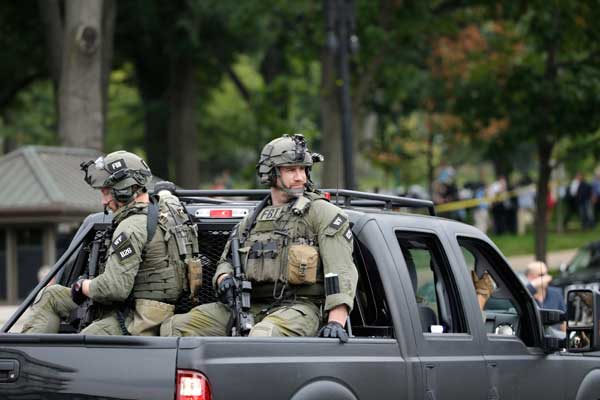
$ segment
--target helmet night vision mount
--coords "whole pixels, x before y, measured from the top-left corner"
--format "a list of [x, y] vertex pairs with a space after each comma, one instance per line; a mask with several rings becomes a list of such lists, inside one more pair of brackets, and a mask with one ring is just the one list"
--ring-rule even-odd
[[81, 170], [85, 173], [84, 181], [92, 187], [96, 189], [105, 188], [110, 188], [112, 196], [117, 202], [126, 204], [133, 200], [138, 193], [147, 191], [146, 187], [152, 178], [151, 170], [143, 159], [132, 153], [124, 151], [116, 151], [98, 159], [80, 163]]

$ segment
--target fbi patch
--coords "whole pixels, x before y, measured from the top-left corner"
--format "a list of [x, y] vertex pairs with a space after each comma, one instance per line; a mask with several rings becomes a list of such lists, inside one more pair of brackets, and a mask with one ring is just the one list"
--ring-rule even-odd
[[347, 218], [343, 215], [339, 213], [333, 218], [333, 219], [329, 225], [329, 226], [337, 231], [347, 220]]
[[273, 221], [278, 219], [282, 210], [281, 208], [277, 207], [266, 207], [258, 217], [258, 221]]
[[345, 239], [349, 242], [352, 241], [353, 236], [352, 231], [349, 225], [343, 235]]
[[128, 237], [125, 232], [123, 232], [117, 236], [113, 241], [112, 244], [112, 248], [115, 250], [126, 243], [127, 241], [128, 243]]
[[124, 159], [120, 159], [112, 162], [107, 165], [107, 168], [110, 173], [114, 173], [116, 171], [123, 169], [125, 169], [127, 166]]
[[122, 261], [132, 256], [136, 253], [132, 245], [128, 245], [128, 246], [122, 248], [115, 251], [120, 261]]

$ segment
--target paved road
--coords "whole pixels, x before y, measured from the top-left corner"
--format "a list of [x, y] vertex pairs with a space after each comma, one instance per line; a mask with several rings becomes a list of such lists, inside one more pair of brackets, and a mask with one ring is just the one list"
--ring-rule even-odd
[[[549, 267], [552, 269], [558, 268], [561, 263], [569, 261], [574, 256], [576, 249], [571, 250], [567, 250], [549, 253], [547, 259]], [[509, 263], [516, 271], [524, 271], [529, 263], [534, 260], [534, 255], [523, 255], [521, 256], [513, 256], [508, 258]], [[0, 326], [12, 315], [17, 308], [17, 306], [0, 306]], [[20, 325], [18, 325], [12, 330], [20, 329]]]
[[[2, 326], [7, 319], [14, 313], [18, 307], [19, 306], [8, 306], [4, 305], [6, 306], [0, 306], [0, 326]], [[15, 325], [11, 331], [20, 331], [21, 324], [18, 321], [16, 325]]]
[[[576, 249], [572, 249], [570, 250], [566, 250], [548, 253], [547, 260], [547, 264], [550, 269], [557, 269], [563, 262], [566, 263], [575, 255]], [[534, 261], [535, 259], [534, 255], [523, 255], [517, 256], [508, 257], [508, 261], [513, 269], [519, 271], [524, 271], [526, 268], [529, 262]]]

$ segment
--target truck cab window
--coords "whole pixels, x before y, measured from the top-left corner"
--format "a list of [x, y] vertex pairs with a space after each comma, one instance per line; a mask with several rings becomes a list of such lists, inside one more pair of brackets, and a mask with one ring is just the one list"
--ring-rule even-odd
[[466, 268], [480, 277], [487, 271], [493, 280], [494, 288], [482, 311], [486, 332], [491, 335], [517, 336], [528, 346], [532, 345], [534, 338], [532, 319], [528, 318], [529, 308], [531, 302], [522, 283], [514, 275], [509, 266], [496, 251], [488, 244], [478, 239], [459, 237], [458, 241], [465, 261]]
[[355, 238], [354, 243], [354, 261], [358, 271], [359, 276], [353, 310], [350, 316], [352, 326], [353, 334], [359, 337], [393, 337], [392, 323], [384, 294], [385, 293], [376, 263], [371, 253], [364, 244]]
[[467, 329], [464, 312], [449, 265], [438, 239], [434, 235], [421, 233], [398, 231], [396, 234], [406, 265], [411, 281], [420, 317], [423, 332], [436, 333], [466, 333]]

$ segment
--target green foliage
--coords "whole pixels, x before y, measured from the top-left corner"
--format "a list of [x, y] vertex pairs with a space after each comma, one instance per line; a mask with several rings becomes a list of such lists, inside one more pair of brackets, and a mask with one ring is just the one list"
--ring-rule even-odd
[[[592, 166], [600, 157], [595, 135], [600, 124], [600, 70], [598, 61], [600, 34], [596, 21], [600, 19], [600, 7], [594, 2], [555, 1], [499, 2], [484, 0], [450, 2], [439, 0], [380, 1], [356, 0], [356, 32], [360, 41], [359, 52], [352, 57], [352, 94], [362, 93], [361, 113], [377, 115], [375, 134], [360, 145], [360, 151], [394, 186], [425, 182], [429, 173], [427, 155], [431, 153], [434, 167], [443, 161], [457, 166], [491, 160], [499, 171], [534, 168], [536, 141], [549, 137], [558, 146], [554, 156], [570, 170]], [[301, 132], [308, 136], [317, 151], [322, 145], [320, 103], [321, 91], [321, 55], [327, 40], [323, 2], [315, 0], [283, 1], [184, 0], [164, 1], [132, 0], [118, 3], [115, 43], [115, 58], [109, 91], [109, 107], [106, 125], [106, 151], [123, 147], [141, 152], [146, 146], [147, 114], [166, 115], [168, 90], [174, 62], [182, 58], [194, 60], [199, 91], [197, 101], [199, 143], [196, 151], [200, 156], [203, 181], [208, 182], [224, 168], [230, 168], [237, 182], [252, 186], [257, 152], [266, 141], [285, 132]], [[5, 89], [32, 75], [38, 80], [46, 76], [43, 37], [36, 8], [19, 2], [5, 4], [0, 19], [0, 39], [5, 55], [0, 70]], [[46, 80], [24, 88], [1, 111], [0, 135], [20, 143], [56, 143], [52, 88]], [[551, 48], [556, 59], [556, 71], [549, 71], [547, 62]], [[368, 183], [376, 183], [381, 173], [372, 173]], [[432, 148], [426, 147], [431, 136]]]
[[11, 103], [10, 107], [4, 109], [0, 118], [0, 137], [6, 140], [10, 140], [14, 146], [35, 145], [57, 145], [58, 143], [55, 132], [56, 123], [53, 91], [51, 83], [48, 80], [30, 85], [26, 90], [21, 91]]
[[[600, 229], [597, 228], [593, 230], [583, 231], [569, 231], [562, 233], [550, 232], [548, 236], [548, 249], [551, 251], [556, 251], [572, 249], [580, 247], [592, 241], [597, 240], [600, 233]], [[506, 235], [490, 235], [491, 239], [500, 249], [504, 255], [508, 257], [516, 255], [524, 255], [534, 253], [534, 245], [535, 239], [533, 233], [529, 232], [522, 236]]]
[[9, 2], [2, 3], [2, 11], [0, 15], [0, 46], [3, 56], [0, 65], [0, 78], [3, 82], [2, 91], [6, 90], [21, 79], [30, 75], [40, 75], [45, 73], [45, 57], [43, 43], [43, 35], [40, 26], [41, 22], [38, 16], [36, 7], [31, 7], [31, 2]]
[[144, 131], [143, 126], [143, 108], [140, 99], [139, 93], [136, 87], [132, 85], [133, 67], [130, 63], [122, 65], [120, 69], [115, 69], [111, 74], [108, 93], [108, 108], [106, 124], [105, 145], [105, 150], [107, 153], [121, 149], [126, 149], [140, 155], [144, 155], [143, 140]]
[[29, 2], [4, 2], [0, 16], [0, 46], [3, 56], [0, 65], [0, 79], [2, 83], [0, 91], [0, 138], [11, 143], [9, 147], [30, 144], [55, 144], [53, 129], [55, 124], [54, 115], [54, 102], [51, 85], [40, 80], [46, 76], [46, 65], [41, 28], [41, 21]]

